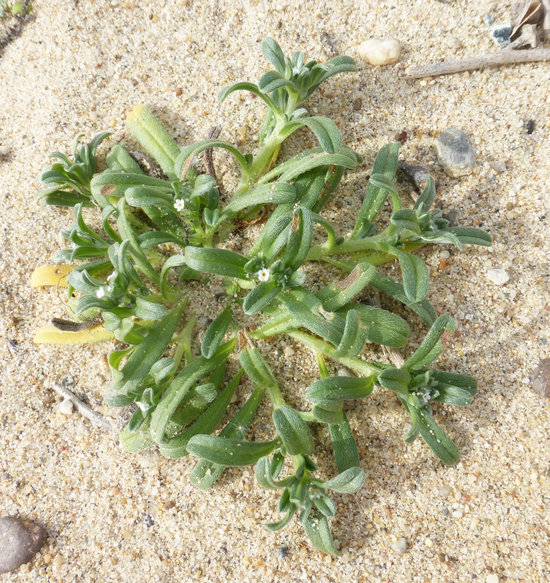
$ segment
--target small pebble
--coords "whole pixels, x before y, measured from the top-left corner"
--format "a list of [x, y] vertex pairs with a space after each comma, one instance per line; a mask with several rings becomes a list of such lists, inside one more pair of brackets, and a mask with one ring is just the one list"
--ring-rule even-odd
[[484, 15], [483, 19], [484, 23], [488, 26], [492, 26], [493, 24], [493, 18], [491, 14], [489, 13], [488, 13]]
[[542, 359], [534, 370], [531, 376], [531, 383], [534, 391], [543, 397], [550, 398], [550, 359]]
[[0, 156], [4, 156], [8, 155], [10, 151], [9, 147], [4, 145], [0, 145]]
[[402, 537], [392, 545], [393, 550], [399, 555], [403, 555], [406, 551], [408, 547], [408, 545], [407, 540], [403, 537]]
[[398, 40], [392, 39], [384, 40], [370, 39], [364, 42], [356, 49], [360, 57], [366, 60], [371, 64], [376, 66], [392, 64], [398, 61], [401, 53], [401, 46]]
[[486, 578], [486, 583], [499, 583], [499, 579], [498, 575], [494, 574], [488, 574]]
[[443, 259], [449, 259], [450, 257], [451, 256], [449, 251], [447, 250], [443, 250], [440, 254], [440, 258]]
[[65, 415], [70, 415], [74, 412], [74, 407], [73, 403], [69, 398], [65, 398], [61, 403], [59, 403], [57, 407], [59, 411], [60, 412]]
[[501, 46], [505, 46], [510, 43], [510, 39], [512, 28], [509, 24], [500, 24], [492, 26], [490, 33], [493, 40], [497, 45]]
[[505, 269], [499, 268], [491, 269], [487, 272], [487, 277], [490, 281], [496, 285], [503, 285], [507, 283], [510, 278], [508, 273]]
[[0, 520], [0, 573], [7, 573], [16, 569], [21, 565], [31, 560], [36, 553], [43, 545], [47, 537], [47, 534], [45, 529], [29, 520], [23, 520], [13, 517], [2, 517]]
[[284, 349], [284, 356], [288, 358], [292, 357], [295, 353], [294, 349], [289, 346], [286, 346]]
[[530, 135], [534, 132], [535, 125], [534, 120], [530, 119], [526, 121], [525, 120], [524, 125], [525, 129], [527, 134]]
[[504, 161], [500, 160], [497, 160], [489, 162], [490, 167], [498, 174], [505, 172], [506, 172], [507, 168], [506, 164]]
[[437, 138], [435, 144], [439, 163], [447, 175], [454, 178], [471, 174], [475, 164], [475, 156], [474, 149], [467, 134], [461, 130], [453, 128], [449, 128], [440, 133]]
[[449, 486], [443, 485], [438, 487], [438, 492], [441, 497], [446, 498], [451, 493], [451, 489]]
[[357, 98], [353, 100], [352, 104], [354, 111], [360, 111], [362, 108], [362, 100], [361, 98]]
[[412, 184], [414, 185], [415, 189], [419, 192], [422, 190], [427, 178], [430, 174], [425, 168], [419, 165], [414, 164], [410, 164], [402, 160], [398, 160], [398, 167]]
[[346, 367], [341, 367], [336, 371], [336, 376], [347, 377], [351, 377], [355, 376], [353, 372], [349, 369]]

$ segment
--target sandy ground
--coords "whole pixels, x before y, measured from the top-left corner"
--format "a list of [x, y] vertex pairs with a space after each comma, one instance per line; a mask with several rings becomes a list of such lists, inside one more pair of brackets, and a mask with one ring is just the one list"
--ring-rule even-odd
[[[344, 2], [163, 0], [87, 1], [37, 0], [33, 18], [0, 55], [0, 144], [9, 147], [9, 155], [0, 159], [0, 298], [2, 374], [0, 380], [0, 512], [34, 519], [48, 528], [49, 542], [32, 562], [2, 579], [7, 582], [152, 582], [284, 581], [424, 583], [490, 581], [536, 583], [550, 581], [548, 512], [550, 475], [549, 402], [533, 392], [528, 378], [540, 359], [548, 356], [548, 186], [550, 182], [550, 65], [533, 64], [422, 81], [407, 81], [403, 73], [408, 66], [496, 50], [482, 17], [489, 12], [497, 23], [509, 20], [511, 0], [443, 3], [433, 0]], [[357, 495], [337, 498], [338, 515], [331, 525], [344, 555], [336, 560], [312, 550], [296, 523], [279, 533], [269, 533], [261, 524], [277, 518], [275, 496], [257, 487], [251, 469], [229, 471], [217, 487], [203, 494], [187, 482], [193, 460], [167, 461], [153, 451], [133, 456], [120, 451], [115, 438], [77, 415], [60, 414], [51, 383], [68, 375], [94, 408], [113, 419], [118, 414], [100, 402], [109, 377], [104, 361], [109, 346], [87, 348], [34, 346], [32, 333], [53, 316], [63, 315], [63, 294], [55, 289], [29, 289], [29, 276], [35, 266], [48, 262], [59, 245], [58, 230], [71, 222], [70, 211], [38, 208], [33, 198], [49, 151], [68, 151], [75, 134], [112, 130], [115, 140], [127, 139], [124, 117], [135, 104], [145, 102], [166, 121], [181, 144], [204, 138], [210, 125], [223, 126], [222, 137], [253, 148], [262, 104], [243, 95], [217, 104], [217, 90], [234, 80], [255, 80], [268, 68], [259, 51], [264, 37], [277, 37], [286, 52], [303, 49], [310, 58], [325, 59], [340, 53], [354, 54], [354, 47], [371, 37], [400, 39], [404, 47], [400, 63], [379, 69], [360, 62], [358, 73], [337, 78], [309, 106], [336, 119], [348, 144], [365, 156], [367, 172], [378, 148], [405, 129], [411, 138], [401, 150], [404, 157], [431, 167], [437, 176], [439, 205], [456, 213], [460, 224], [486, 228], [494, 238], [493, 248], [470, 248], [441, 263], [441, 248], [423, 253], [433, 272], [429, 298], [437, 308], [455, 317], [460, 334], [450, 339], [439, 367], [478, 377], [480, 393], [468, 409], [440, 407], [436, 415], [460, 447], [464, 458], [455, 468], [444, 468], [419, 440], [409, 447], [401, 440], [406, 419], [389, 395], [379, 392], [350, 410], [367, 476], [366, 485]], [[472, 175], [456, 180], [445, 177], [435, 160], [432, 136], [449, 126], [467, 130], [477, 147], [477, 167]], [[297, 365], [281, 362], [277, 372], [287, 392], [304, 390], [311, 354], [296, 347]], [[357, 186], [341, 190], [334, 208], [344, 227], [358, 207]], [[487, 280], [487, 270], [502, 267], [510, 273], [510, 282], [501, 288]], [[393, 545], [404, 536], [408, 550], [399, 556]], [[489, 164], [505, 161], [507, 171], [497, 174]], [[534, 119], [534, 132], [528, 136], [522, 124]], [[351, 104], [361, 99], [358, 112]]]

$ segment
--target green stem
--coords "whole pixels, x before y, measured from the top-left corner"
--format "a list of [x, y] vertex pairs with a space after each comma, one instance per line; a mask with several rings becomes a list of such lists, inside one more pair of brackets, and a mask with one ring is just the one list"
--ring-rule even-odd
[[336, 348], [327, 342], [299, 330], [286, 333], [291, 337], [313, 350], [317, 354], [321, 353], [333, 360], [337, 361], [362, 375], [367, 376], [378, 375], [382, 370], [388, 366], [381, 363], [368, 363], [356, 357], [335, 357]]

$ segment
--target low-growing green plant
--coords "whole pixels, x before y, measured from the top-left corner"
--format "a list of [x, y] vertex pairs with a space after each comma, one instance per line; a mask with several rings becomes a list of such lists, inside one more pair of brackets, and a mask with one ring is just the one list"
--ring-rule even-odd
[[[257, 84], [242, 81], [220, 91], [221, 102], [237, 91], [250, 91], [268, 107], [255, 156], [224, 141], [211, 138], [180, 148], [146, 106], [135, 107], [127, 123], [140, 145], [159, 164], [164, 177], [149, 176], [123, 145], [113, 145], [106, 158], [106, 170], [97, 169], [96, 150], [109, 134], [99, 134], [86, 146], [75, 142], [72, 159], [56, 152], [57, 161], [41, 177], [46, 186], [38, 195], [43, 204], [74, 207], [75, 222], [62, 233], [69, 246], [53, 255], [56, 262], [70, 265], [65, 270], [70, 309], [91, 326], [83, 329], [63, 325], [38, 332], [37, 341], [92, 341], [114, 338], [125, 347], [110, 352], [109, 361], [113, 379], [105, 401], [113, 407], [135, 406], [133, 414], [119, 436], [123, 447], [132, 452], [155, 446], [166, 457], [196, 456], [197, 463], [189, 479], [200, 488], [210, 488], [226, 467], [255, 464], [258, 484], [280, 492], [279, 510], [283, 519], [267, 527], [278, 531], [296, 514], [316, 548], [337, 555], [327, 521], [337, 510], [329, 492], [354, 493], [365, 482], [357, 448], [344, 407], [345, 400], [367, 398], [376, 386], [394, 392], [412, 423], [405, 440], [410, 443], [419, 435], [445, 464], [456, 464], [460, 453], [432, 416], [432, 402], [468, 405], [476, 391], [476, 381], [471, 377], [430, 368], [442, 350], [442, 335], [455, 327], [450, 316], [438, 315], [427, 299], [429, 273], [426, 264], [412, 252], [427, 243], [490, 245], [490, 237], [480, 229], [451, 227], [434, 205], [435, 186], [431, 177], [413, 207], [405, 209], [395, 184], [399, 143], [388, 144], [378, 153], [352, 233], [342, 237], [322, 213], [346, 171], [356, 168], [361, 158], [343, 143], [339, 129], [328, 117], [310, 116], [303, 104], [319, 85], [337, 73], [356, 71], [353, 59], [339, 56], [323, 64], [305, 60], [301, 51], [287, 58], [272, 38], [263, 42], [262, 52], [275, 68], [263, 75]], [[307, 388], [308, 411], [291, 406], [297, 386], [281, 386], [260, 348], [262, 339], [282, 335], [311, 349], [319, 368], [319, 379]], [[396, 349], [406, 347], [411, 329], [401, 316], [358, 299], [368, 287], [390, 296], [417, 314], [429, 329], [423, 341], [400, 366], [368, 358], [373, 343]], [[217, 279], [226, 286], [225, 300], [197, 346], [197, 317], [187, 306], [189, 291]], [[196, 156], [218, 147], [230, 151], [237, 163], [240, 181], [232, 193], [222, 196], [215, 177], [197, 170]], [[312, 424], [328, 424], [338, 474], [328, 480], [318, 476]], [[286, 138], [304, 126], [313, 132], [319, 144], [277, 164], [278, 150]], [[305, 264], [322, 261], [340, 269], [344, 277], [315, 291], [306, 275]], [[262, 227], [254, 226], [255, 241], [245, 251], [224, 248], [230, 233], [247, 227], [253, 217], [267, 210], [268, 214]], [[270, 440], [258, 441], [250, 428], [264, 396], [271, 400], [273, 429]], [[256, 386], [235, 416], [227, 419], [229, 406], [244, 374]], [[376, 267], [396, 259], [402, 276], [397, 282]], [[327, 359], [348, 368], [347, 376], [332, 375]], [[388, 201], [393, 207], [384, 227], [379, 214]]]

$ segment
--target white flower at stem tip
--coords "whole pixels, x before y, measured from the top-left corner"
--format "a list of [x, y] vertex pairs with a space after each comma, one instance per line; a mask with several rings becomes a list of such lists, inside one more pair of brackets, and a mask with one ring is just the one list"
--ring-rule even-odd
[[262, 282], [267, 282], [270, 278], [270, 272], [268, 269], [264, 268], [258, 271], [257, 276], [258, 280]]
[[179, 212], [183, 211], [185, 206], [185, 200], [183, 199], [176, 199], [174, 202], [174, 208]]
[[105, 289], [102, 287], [100, 287], [96, 292], [95, 294], [98, 299], [100, 299], [104, 297], [105, 295]]

